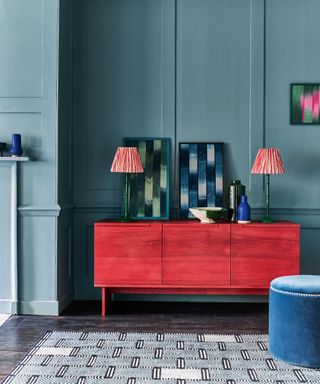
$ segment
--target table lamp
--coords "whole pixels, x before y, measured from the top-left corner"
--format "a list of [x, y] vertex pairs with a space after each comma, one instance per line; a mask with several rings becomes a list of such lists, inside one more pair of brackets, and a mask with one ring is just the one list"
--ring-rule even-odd
[[270, 223], [274, 221], [274, 220], [270, 218], [270, 182], [270, 174], [281, 174], [285, 173], [285, 171], [281, 157], [279, 149], [275, 148], [259, 148], [258, 152], [251, 170], [251, 174], [262, 174], [266, 175], [266, 211], [265, 216], [261, 221], [265, 223]]
[[120, 218], [122, 222], [127, 222], [131, 221], [128, 214], [129, 210], [128, 208], [129, 204], [129, 177], [131, 173], [140, 173], [144, 172], [142, 165], [141, 159], [138, 151], [136, 147], [118, 147], [111, 166], [111, 172], [125, 173], [125, 179], [124, 202], [124, 217]]

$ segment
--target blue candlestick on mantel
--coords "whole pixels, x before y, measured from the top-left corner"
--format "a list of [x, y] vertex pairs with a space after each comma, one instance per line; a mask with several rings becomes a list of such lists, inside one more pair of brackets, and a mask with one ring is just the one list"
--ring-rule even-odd
[[14, 133], [12, 136], [12, 145], [10, 151], [10, 153], [14, 156], [21, 156], [23, 152], [21, 144], [21, 135], [19, 134]]

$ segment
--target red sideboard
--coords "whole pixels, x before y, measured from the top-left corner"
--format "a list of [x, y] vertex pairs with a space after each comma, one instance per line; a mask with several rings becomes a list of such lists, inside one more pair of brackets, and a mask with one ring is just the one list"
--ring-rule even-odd
[[278, 222], [267, 224], [255, 222], [247, 225], [225, 223], [205, 224], [195, 221], [171, 220], [173, 221], [146, 221], [127, 223], [122, 223], [111, 221], [101, 221], [94, 224], [94, 286], [102, 288], [102, 315], [106, 314], [111, 293], [218, 294], [267, 295], [271, 279], [279, 276], [300, 273], [300, 225], [289, 222]]

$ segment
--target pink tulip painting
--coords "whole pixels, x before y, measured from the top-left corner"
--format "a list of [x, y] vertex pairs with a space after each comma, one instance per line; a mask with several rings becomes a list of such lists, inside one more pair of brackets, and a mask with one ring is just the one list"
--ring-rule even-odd
[[314, 94], [312, 95], [313, 99], [312, 106], [312, 116], [314, 120], [318, 120], [319, 119], [320, 111], [320, 92], [319, 90], [312, 93]]
[[291, 124], [320, 124], [320, 84], [291, 84]]

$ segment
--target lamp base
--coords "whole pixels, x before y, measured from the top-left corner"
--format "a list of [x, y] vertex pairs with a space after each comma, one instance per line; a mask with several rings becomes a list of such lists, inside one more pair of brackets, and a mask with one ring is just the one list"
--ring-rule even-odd
[[277, 220], [275, 220], [269, 217], [265, 217], [260, 221], [263, 223], [273, 223]]
[[128, 217], [122, 217], [117, 220], [120, 222], [122, 222], [127, 223], [125, 222], [131, 223], [129, 222], [134, 222], [134, 220]]

